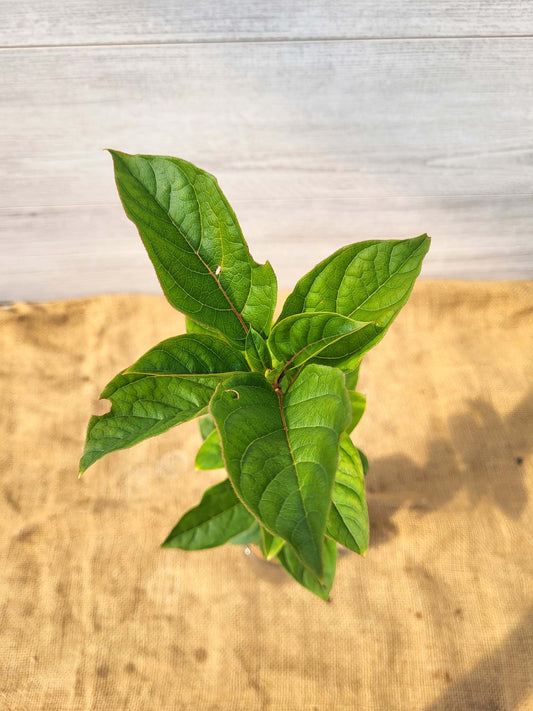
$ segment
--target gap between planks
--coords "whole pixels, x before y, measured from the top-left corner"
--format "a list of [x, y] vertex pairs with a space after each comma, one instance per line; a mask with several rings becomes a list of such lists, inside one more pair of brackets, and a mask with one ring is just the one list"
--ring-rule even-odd
[[192, 45], [259, 44], [337, 43], [350, 42], [407, 42], [475, 40], [504, 39], [533, 39], [533, 34], [483, 34], [481, 35], [453, 35], [431, 36], [387, 36], [383, 37], [373, 36], [331, 37], [271, 38], [213, 39], [196, 40], [129, 42], [78, 43], [19, 45], [0, 45], [0, 51], [19, 50], [64, 49], [81, 48], [158, 47]]

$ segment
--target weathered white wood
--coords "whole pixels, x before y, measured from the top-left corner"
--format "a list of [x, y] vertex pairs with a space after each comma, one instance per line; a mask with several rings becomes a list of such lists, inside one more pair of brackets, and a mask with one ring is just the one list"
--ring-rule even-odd
[[[523, 196], [497, 198], [447, 198], [329, 199], [326, 207], [316, 200], [234, 201], [234, 206], [254, 256], [259, 261], [271, 260], [282, 288], [288, 288], [318, 261], [345, 244], [370, 238], [405, 238], [427, 231], [432, 235], [433, 243], [422, 274], [429, 277], [493, 279], [498, 278], [527, 278], [533, 275], [533, 254], [531, 197]], [[0, 210], [1, 225], [0, 300], [47, 300], [111, 292], [160, 292], [155, 275], [134, 226], [127, 219], [117, 201], [116, 205]]]
[[108, 156], [100, 149], [109, 146], [130, 152], [160, 153], [182, 156], [215, 173], [232, 199], [304, 197], [512, 194], [532, 192], [533, 180], [533, 38], [525, 39], [422, 41], [243, 44], [102, 48], [51, 49], [27, 51], [6, 50], [1, 54], [4, 70], [0, 77], [0, 204], [6, 207], [82, 203], [108, 203], [116, 198]]
[[424, 37], [497, 35], [504, 36], [533, 33], [533, 14], [529, 0], [374, 0], [248, 0], [241, 2], [234, 0], [111, 0], [92, 2], [85, 0], [16, 0], [0, 0], [0, 46], [12, 46], [109, 43], [222, 41], [274, 39]]
[[257, 259], [270, 258], [279, 272], [281, 285], [289, 286], [316, 261], [343, 244], [370, 237], [405, 237], [428, 231], [436, 238], [425, 273], [429, 276], [524, 277], [532, 274], [533, 193], [533, 38], [422, 41], [250, 43], [5, 50], [0, 53], [0, 255], [0, 299], [50, 299], [111, 291], [152, 290], [157, 287], [132, 226], [120, 215], [109, 156], [100, 151], [105, 145], [130, 151], [180, 155], [215, 173], [242, 221]]

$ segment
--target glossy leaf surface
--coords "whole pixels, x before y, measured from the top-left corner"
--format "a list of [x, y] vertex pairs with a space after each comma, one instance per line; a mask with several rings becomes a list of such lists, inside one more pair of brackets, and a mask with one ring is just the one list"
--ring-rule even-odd
[[359, 322], [332, 312], [316, 312], [293, 315], [277, 322], [270, 335], [268, 341], [269, 347], [278, 363], [283, 363], [285, 368], [298, 367], [309, 361], [319, 354], [329, 345], [337, 343], [346, 358], [354, 353], [347, 352], [344, 346], [348, 335], [365, 328], [368, 324]]
[[320, 578], [324, 574], [323, 543], [337, 463], [339, 436], [350, 420], [350, 408], [343, 375], [339, 370], [311, 365], [304, 369], [297, 380], [282, 397], [260, 373], [247, 373], [232, 377], [218, 387], [211, 401], [210, 410], [217, 424], [227, 470], [239, 497], [267, 530], [289, 542], [302, 562]]
[[252, 326], [260, 332], [269, 330], [277, 292], [275, 275], [269, 264], [257, 265], [251, 257], [234, 213], [213, 176], [184, 160], [165, 156], [131, 155], [111, 150], [119, 194], [127, 215], [136, 225], [168, 301], [176, 308], [197, 322], [219, 330], [234, 343], [243, 347], [248, 327]]
[[278, 321], [297, 313], [323, 311], [334, 311], [358, 321], [371, 322], [368, 326], [343, 340], [341, 344], [334, 343], [325, 349], [315, 358], [315, 362], [340, 368], [347, 372], [357, 367], [362, 356], [382, 339], [388, 327], [407, 300], [421, 268], [423, 259], [429, 248], [430, 239], [426, 234], [413, 239], [394, 241], [385, 240], [361, 242], [342, 248], [319, 264], [298, 282], [292, 294], [288, 297]]
[[246, 360], [240, 352], [224, 341], [209, 335], [199, 334], [186, 334], [167, 339], [151, 349], [124, 372], [129, 373], [135, 373], [165, 375], [195, 375], [209, 373], [220, 373], [245, 371], [249, 369]]
[[287, 299], [278, 322], [294, 314], [312, 311], [332, 311], [359, 321], [372, 322], [381, 327], [387, 326], [407, 300], [421, 267], [422, 261], [429, 248], [430, 240], [426, 234], [416, 238], [398, 241], [386, 240], [361, 242], [342, 248], [324, 260], [299, 281], [293, 292]]
[[[226, 337], [222, 332], [218, 330], [196, 322], [190, 318], [186, 316], [185, 321], [186, 332], [189, 334], [196, 334], [205, 335], [221, 339], [229, 343], [229, 341]], [[240, 350], [242, 350], [241, 345], [239, 342], [238, 346]]]
[[231, 376], [235, 370], [248, 367], [242, 355], [223, 341], [200, 335], [184, 335], [162, 342], [146, 353], [131, 368], [115, 377], [102, 392], [101, 397], [109, 399], [112, 405], [111, 410], [103, 416], [93, 416], [89, 422], [85, 446], [80, 465], [80, 474], [101, 457], [113, 451], [133, 446], [147, 438], [163, 433], [175, 425], [204, 414], [214, 390], [220, 381]]
[[332, 497], [332, 503], [328, 520], [327, 535], [342, 545], [359, 554], [364, 554], [368, 548], [369, 534], [369, 520], [365, 494], [363, 466], [358, 451], [347, 434], [343, 434], [340, 443], [339, 460]]
[[366, 398], [355, 391], [362, 357], [382, 338], [409, 295], [431, 241], [426, 235], [403, 241], [368, 241], [345, 246], [320, 263], [298, 282], [275, 325], [271, 326], [278, 284], [270, 264], [258, 265], [251, 256], [234, 213], [213, 176], [182, 159], [162, 156], [131, 155], [111, 150], [119, 194], [128, 217], [135, 222], [168, 301], [184, 314], [187, 334], [166, 339], [109, 382], [101, 397], [111, 400], [110, 412], [90, 419], [80, 472], [109, 452], [131, 446], [197, 416], [203, 441], [195, 461], [198, 469], [226, 468], [230, 478], [207, 490], [199, 504], [182, 517], [163, 545], [191, 550], [229, 543], [258, 543], [267, 559], [277, 556], [284, 568], [302, 585], [327, 600], [335, 572], [338, 543], [363, 555], [368, 545], [368, 520], [364, 484], [369, 462], [348, 436], [364, 414]]
[[215, 547], [228, 542], [231, 538], [248, 530], [254, 524], [254, 519], [251, 515], [242, 505], [236, 496], [229, 480], [225, 480], [206, 490], [199, 504], [184, 515], [161, 546], [169, 548], [179, 548], [187, 550], [197, 550]]

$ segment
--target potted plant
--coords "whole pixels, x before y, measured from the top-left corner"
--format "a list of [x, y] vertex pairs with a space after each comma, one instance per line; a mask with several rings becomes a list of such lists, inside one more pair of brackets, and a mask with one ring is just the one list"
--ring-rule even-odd
[[288, 297], [278, 319], [272, 323], [277, 294], [276, 277], [270, 264], [259, 265], [252, 259], [234, 213], [213, 176], [184, 160], [161, 156], [131, 155], [111, 150], [119, 194], [128, 217], [136, 224], [168, 302], [186, 316], [186, 334], [173, 336], [152, 348], [108, 383], [101, 396], [113, 403], [109, 413], [90, 419], [79, 475], [108, 452], [128, 447], [197, 417], [204, 440], [196, 459], [197, 469], [225, 468], [228, 477], [206, 491], [198, 505], [183, 515], [162, 546], [194, 550], [230, 543], [258, 543], [266, 559], [276, 559], [302, 585], [326, 600], [334, 579], [338, 544], [363, 555], [368, 547], [368, 516], [363, 485], [368, 462], [349, 437], [364, 412], [365, 398], [355, 390], [361, 358], [382, 338], [409, 295], [431, 241], [427, 235], [405, 240], [371, 240], [343, 247], [306, 274]]

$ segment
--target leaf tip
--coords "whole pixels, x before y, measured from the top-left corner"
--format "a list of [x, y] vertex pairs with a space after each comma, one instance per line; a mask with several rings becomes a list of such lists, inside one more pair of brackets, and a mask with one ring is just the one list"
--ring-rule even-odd
[[78, 473], [78, 479], [81, 479], [83, 475], [86, 471], [87, 470], [89, 465], [84, 464], [84, 459], [83, 455], [79, 462]]
[[115, 164], [115, 166], [120, 159], [124, 160], [130, 157], [130, 155], [126, 153], [119, 151], [115, 149], [108, 148], [104, 148], [103, 150], [109, 153], [111, 156]]
[[426, 252], [429, 248], [431, 243], [431, 238], [426, 232], [419, 237], [420, 242], [426, 246], [427, 247]]

